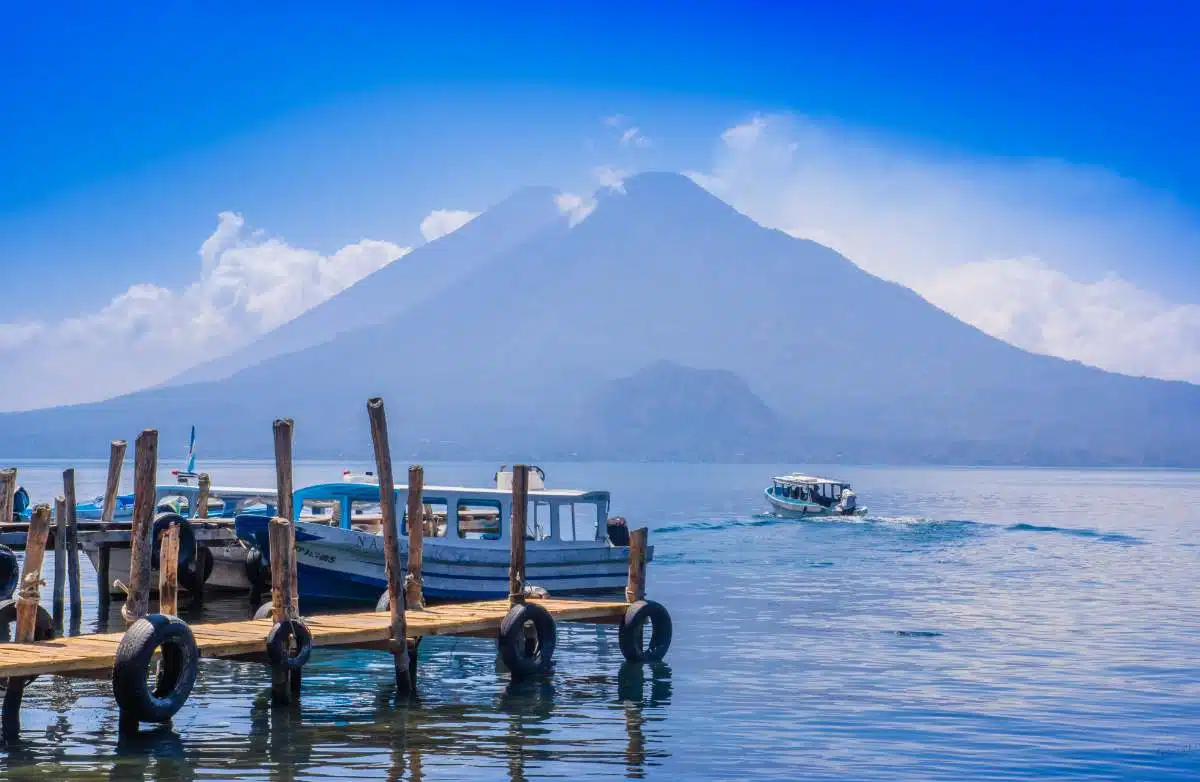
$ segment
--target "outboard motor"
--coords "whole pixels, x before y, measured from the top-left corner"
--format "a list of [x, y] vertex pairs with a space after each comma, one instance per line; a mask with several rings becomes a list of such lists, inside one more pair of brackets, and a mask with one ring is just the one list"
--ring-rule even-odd
[[856, 509], [856, 496], [853, 490], [847, 489], [842, 492], [839, 504], [839, 509], [842, 514], [847, 515], [853, 514]]
[[607, 525], [607, 532], [608, 538], [612, 545], [618, 547], [625, 547], [629, 546], [630, 538], [628, 527], [625, 519], [620, 516], [614, 516], [608, 518]]

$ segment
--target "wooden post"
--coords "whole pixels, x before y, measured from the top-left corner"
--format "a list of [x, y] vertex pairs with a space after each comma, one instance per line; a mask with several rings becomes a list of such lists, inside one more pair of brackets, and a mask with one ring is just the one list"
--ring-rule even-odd
[[180, 531], [178, 523], [172, 523], [163, 534], [160, 551], [159, 570], [159, 613], [171, 616], [178, 616], [178, 568], [180, 541]]
[[63, 472], [64, 498], [67, 523], [66, 548], [67, 573], [69, 586], [70, 611], [73, 619], [81, 615], [81, 595], [79, 549], [77, 518], [77, 504], [75, 480], [75, 472], [73, 468], [69, 468]]
[[50, 525], [51, 512], [48, 504], [43, 503], [35, 507], [28, 532], [21, 580], [18, 590], [16, 602], [16, 628], [14, 636], [14, 643], [28, 643], [35, 640], [36, 620], [40, 597], [40, 587], [43, 583], [41, 572]]
[[[295, 529], [292, 523], [295, 519], [293, 504], [293, 472], [292, 468], [293, 458], [294, 422], [290, 419], [275, 419], [273, 426], [276, 469], [277, 475], [277, 501], [278, 515], [289, 522], [288, 528], [291, 550], [295, 551]], [[292, 569], [290, 592], [294, 611], [299, 614], [299, 596], [296, 570]]]
[[100, 543], [98, 547], [96, 568], [99, 615], [103, 623], [107, 624], [107, 614], [111, 599], [110, 563], [111, 557], [111, 546], [106, 543]]
[[202, 473], [198, 479], [198, 485], [199, 489], [198, 493], [197, 504], [194, 515], [195, 518], [204, 519], [208, 518], [208, 504], [211, 487], [210, 476], [206, 473]]
[[55, 551], [53, 597], [53, 615], [56, 624], [60, 624], [63, 616], [66, 574], [67, 544], [67, 521], [64, 497], [57, 497], [55, 501]]
[[513, 469], [511, 528], [510, 532], [509, 605], [516, 605], [525, 602], [524, 588], [525, 584], [526, 542], [525, 538], [528, 503], [527, 495], [528, 489], [528, 466], [517, 464]]
[[406, 608], [410, 610], [420, 610], [424, 609], [423, 586], [423, 537], [424, 533], [423, 512], [423, 468], [417, 464], [409, 467], [408, 475], [407, 520], [408, 547], [407, 574], [405, 578]]
[[17, 487], [17, 470], [13, 468], [0, 469], [0, 523], [6, 524], [14, 521], [14, 508], [15, 494]]
[[131, 535], [130, 574], [129, 592], [121, 614], [127, 622], [131, 623], [147, 615], [148, 611], [153, 545], [152, 541], [156, 486], [158, 435], [157, 430], [144, 430], [135, 441], [135, 495]]
[[290, 528], [293, 522], [282, 517], [274, 517], [269, 524], [269, 553], [271, 573], [272, 601], [273, 605], [272, 613], [275, 623], [296, 617], [295, 608], [292, 599], [291, 572], [294, 568], [294, 559], [291, 544], [292, 532]]
[[106, 486], [101, 517], [102, 522], [112, 522], [115, 514], [116, 499], [118, 494], [122, 467], [127, 448], [127, 442], [123, 440], [111, 441], [110, 448], [110, 456]]
[[[277, 623], [296, 617], [295, 605], [291, 591], [292, 587], [292, 572], [295, 568], [293, 543], [294, 537], [292, 520], [280, 517], [274, 517], [268, 526], [273, 610], [273, 621]], [[277, 705], [285, 705], [290, 702], [292, 691], [292, 677], [287, 670], [272, 667], [272, 700]]]
[[399, 540], [395, 503], [395, 490], [385, 409], [382, 398], [371, 398], [367, 405], [379, 483], [386, 574], [389, 598], [391, 639], [394, 658], [397, 686], [401, 695], [410, 695], [414, 690], [407, 641], [403, 571], [400, 559]]
[[648, 529], [643, 527], [630, 532], [628, 577], [625, 593], [626, 602], [632, 603], [644, 599], [645, 593], [646, 569], [646, 553], [648, 538]]
[[[27, 534], [23, 570], [16, 601], [14, 643], [29, 643], [36, 639], [37, 614], [40, 600], [41, 571], [50, 525], [50, 507], [46, 504], [40, 504], [34, 508]], [[9, 678], [4, 693], [0, 732], [5, 742], [18, 741], [20, 733], [20, 707], [26, 685], [31, 681], [33, 677]]]

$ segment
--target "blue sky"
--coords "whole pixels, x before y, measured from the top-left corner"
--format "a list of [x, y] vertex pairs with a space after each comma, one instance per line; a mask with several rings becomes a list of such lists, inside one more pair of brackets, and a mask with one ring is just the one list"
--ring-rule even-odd
[[[1094, 280], [1111, 271], [1175, 302], [1200, 303], [1200, 274], [1194, 232], [1200, 207], [1200, 108], [1193, 93], [1200, 78], [1197, 14], [1184, 4], [978, 3], [665, 3], [476, 4], [456, 3], [239, 4], [164, 2], [101, 9], [89, 3], [8, 4], [0, 34], [0, 97], [0, 267], [29, 296], [9, 297], [5, 320], [55, 319], [95, 309], [137, 283], [181, 289], [199, 274], [198, 249], [227, 210], [292, 245], [327, 254], [368, 237], [408, 247], [421, 242], [420, 220], [433, 209], [481, 210], [520, 185], [545, 183], [580, 192], [590, 188], [597, 166], [710, 171], [727, 150], [720, 134], [759, 115], [794, 115], [892, 150], [890, 160], [921, 158], [933, 171], [985, 161], [983, 180], [1042, 161], [1072, 169], [1071, 182], [1053, 184], [1064, 220], [1091, 208], [1097, 190], [1122, 190], [1121, 197], [1104, 205], [1119, 220], [1136, 213], [1139, 225], [1107, 244], [1134, 248], [1122, 255], [1059, 252], [1054, 269]], [[791, 217], [763, 220], [775, 207], [760, 188], [726, 195], [754, 218], [787, 229]], [[994, 243], [987, 252], [1041, 255], [1072, 240]], [[653, 142], [641, 147], [617, 141], [631, 126]], [[628, 117], [619, 128], [603, 122], [617, 113]], [[1147, 242], [1163, 245], [1144, 255], [1137, 249]]]

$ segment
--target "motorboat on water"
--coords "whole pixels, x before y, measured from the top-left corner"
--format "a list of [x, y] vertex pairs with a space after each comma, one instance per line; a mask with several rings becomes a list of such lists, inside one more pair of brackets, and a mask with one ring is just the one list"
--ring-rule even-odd
[[857, 496], [850, 484], [845, 481], [796, 473], [774, 477], [772, 484], [763, 491], [775, 515], [792, 518], [801, 518], [825, 516], [866, 516], [868, 508], [857, 505]]
[[[297, 574], [300, 599], [375, 603], [387, 586], [378, 481], [345, 481], [302, 487], [294, 496]], [[526, 566], [527, 582], [556, 595], [616, 593], [625, 586], [628, 568], [628, 531], [623, 518], [609, 516], [609, 492], [545, 488], [543, 471], [531, 468], [528, 497]], [[486, 599], [508, 595], [512, 471], [502, 467], [492, 488], [426, 485], [422, 493], [424, 594], [431, 599]], [[259, 587], [269, 571], [268, 515], [247, 512], [234, 520], [237, 537], [258, 553], [252, 559], [262, 562]], [[395, 494], [402, 561], [407, 560], [407, 486], [399, 485]]]

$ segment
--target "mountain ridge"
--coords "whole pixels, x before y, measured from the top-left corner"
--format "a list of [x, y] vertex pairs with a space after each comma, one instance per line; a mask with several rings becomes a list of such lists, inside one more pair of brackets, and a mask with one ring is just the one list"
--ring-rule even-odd
[[[420, 458], [589, 457], [586, 447], [614, 458], [688, 457], [623, 424], [621, 438], [594, 445], [608, 414], [594, 400], [621, 388], [621, 379], [641, 377], [664, 361], [675, 367], [680, 400], [694, 400], [721, 389], [713, 408], [740, 411], [761, 442], [764, 423], [771, 421], [788, 435], [746, 450], [727, 430], [719, 435], [702, 412], [674, 419], [672, 438], [692, 444], [693, 458], [783, 459], [1006, 464], [1200, 465], [1200, 444], [1193, 433], [1200, 424], [1200, 387], [1174, 381], [1134, 378], [1023, 351], [954, 318], [905, 287], [874, 277], [828, 247], [762, 227], [680, 175], [652, 173], [629, 178], [620, 192], [602, 192], [592, 213], [575, 227], [557, 220], [501, 251], [463, 261], [466, 270], [447, 284], [355, 331], [253, 364], [218, 382], [161, 389], [66, 411], [0, 416], [0, 448], [35, 437], [42, 455], [66, 446], [62, 431], [90, 431], [100, 442], [148, 423], [182, 428], [196, 422], [216, 449], [231, 455], [269, 454], [268, 421], [283, 414], [298, 419], [297, 452], [319, 455], [369, 454], [361, 408], [367, 396], [383, 394], [393, 412], [394, 451]], [[631, 394], [628, 404], [647, 406], [647, 396]], [[719, 383], [704, 371], [724, 372]]]

